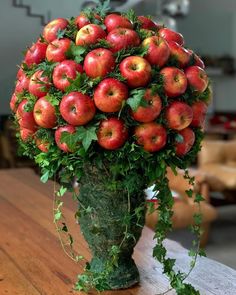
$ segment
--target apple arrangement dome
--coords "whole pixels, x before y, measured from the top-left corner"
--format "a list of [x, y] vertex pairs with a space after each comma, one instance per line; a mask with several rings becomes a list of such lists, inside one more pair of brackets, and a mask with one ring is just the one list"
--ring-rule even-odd
[[[98, 251], [114, 230], [105, 231], [105, 223], [109, 224], [112, 213], [117, 214], [115, 224], [121, 224], [121, 230], [113, 236], [120, 236], [122, 242], [113, 240], [107, 251], [103, 249], [108, 259], [112, 248], [121, 263], [113, 263], [112, 274], [104, 285], [97, 279], [93, 286], [98, 289], [117, 289], [131, 286], [138, 281], [138, 273], [133, 262], [126, 266], [132, 275], [122, 281], [124, 262], [120, 257], [130, 246], [134, 247], [141, 233], [147, 207], [143, 192], [150, 184], [155, 184], [155, 190], [159, 192], [158, 197], [160, 217], [156, 232], [157, 246], [153, 255], [164, 264], [168, 262], [162, 243], [171, 226], [171, 222], [173, 199], [169, 190], [166, 175], [166, 168], [171, 167], [175, 172], [177, 168], [186, 169], [198, 153], [203, 135], [203, 128], [207, 107], [211, 100], [212, 94], [208, 78], [204, 69], [204, 64], [200, 57], [184, 45], [184, 39], [181, 34], [153, 22], [149, 17], [136, 15], [132, 10], [124, 14], [108, 12], [105, 1], [103, 5], [82, 11], [79, 15], [70, 19], [58, 18], [47, 24], [38, 38], [27, 50], [18, 72], [15, 89], [10, 102], [10, 106], [14, 116], [21, 152], [34, 160], [41, 168], [43, 182], [56, 177], [64, 189], [73, 190], [72, 181], [76, 178], [79, 184], [80, 191], [77, 197], [79, 205], [79, 221], [81, 229], [95, 257], [86, 271], [93, 274], [93, 282], [108, 266], [108, 262], [98, 258]], [[102, 220], [96, 243], [90, 226], [91, 213], [88, 208], [99, 213]], [[181, 280], [181, 273], [166, 272], [174, 289], [191, 288]], [[77, 284], [79, 291], [85, 284], [85, 280]], [[199, 294], [193, 292], [177, 294]], [[116, 272], [120, 266], [122, 270]]]

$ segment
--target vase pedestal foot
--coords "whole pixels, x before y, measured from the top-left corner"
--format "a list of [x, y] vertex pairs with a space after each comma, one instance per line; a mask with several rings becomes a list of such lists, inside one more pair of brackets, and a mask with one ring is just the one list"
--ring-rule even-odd
[[[107, 278], [108, 290], [112, 290], [125, 289], [133, 286], [140, 282], [140, 279], [139, 272], [135, 263], [133, 259], [131, 258], [126, 258], [128, 259], [123, 259], [119, 261], [118, 260], [117, 266], [115, 266], [109, 274]], [[107, 261], [103, 259], [96, 257], [95, 257], [91, 260], [90, 265], [90, 270], [95, 273], [101, 273], [105, 270], [107, 270], [106, 265], [107, 265]]]

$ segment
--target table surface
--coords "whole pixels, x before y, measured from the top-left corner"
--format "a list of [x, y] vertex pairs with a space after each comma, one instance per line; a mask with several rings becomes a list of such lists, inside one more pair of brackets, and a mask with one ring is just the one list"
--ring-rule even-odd
[[[53, 194], [53, 183], [41, 184], [39, 178], [31, 169], [13, 169], [11, 170], [0, 170], [0, 289], [0, 295], [54, 295], [85, 294], [80, 292], [74, 292], [72, 288], [78, 273], [82, 272], [84, 265], [83, 263], [76, 264], [65, 255], [61, 248], [53, 222], [52, 204]], [[102, 293], [106, 295], [152, 295], [161, 293], [168, 290], [168, 282], [162, 273], [161, 265], [152, 258], [152, 249], [154, 245], [153, 232], [145, 227], [141, 238], [135, 250], [134, 257], [141, 275], [141, 284], [131, 289], [118, 291], [109, 291]], [[199, 289], [201, 294], [230, 295], [236, 295], [236, 271], [228, 267], [207, 258], [199, 258], [196, 266], [187, 281]], [[87, 246], [79, 231], [79, 227], [75, 222], [74, 217], [75, 203], [68, 194], [65, 198], [64, 213], [71, 232], [76, 238], [75, 242], [78, 250], [86, 259], [90, 260], [90, 254]], [[170, 257], [177, 257], [177, 267], [183, 271], [188, 271], [189, 259], [186, 250], [174, 241], [166, 241]], [[176, 294], [173, 290], [166, 294]]]

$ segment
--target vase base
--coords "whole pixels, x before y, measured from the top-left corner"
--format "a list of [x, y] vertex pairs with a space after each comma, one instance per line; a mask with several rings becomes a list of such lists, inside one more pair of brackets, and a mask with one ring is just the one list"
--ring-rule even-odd
[[[113, 290], [126, 289], [131, 287], [139, 283], [140, 279], [139, 272], [135, 263], [133, 259], [131, 258], [125, 260], [119, 261], [117, 266], [115, 266], [111, 273], [108, 275], [107, 280], [107, 284], [109, 287], [108, 286], [107, 290]], [[97, 273], [101, 273], [105, 268], [106, 263], [102, 260], [98, 258], [94, 257], [91, 262], [90, 265], [90, 270], [93, 272]]]

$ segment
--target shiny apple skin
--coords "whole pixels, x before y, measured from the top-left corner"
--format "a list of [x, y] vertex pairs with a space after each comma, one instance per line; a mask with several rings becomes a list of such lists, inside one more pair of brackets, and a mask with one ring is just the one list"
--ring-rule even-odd
[[103, 39], [106, 37], [106, 33], [101, 27], [101, 26], [94, 24], [89, 24], [84, 26], [78, 31], [78, 32], [76, 36], [76, 42], [75, 40], [76, 45], [82, 46], [89, 45], [97, 43], [99, 39]]
[[58, 147], [58, 148], [67, 153], [72, 152], [74, 152], [73, 151], [69, 149], [68, 145], [64, 142], [62, 144], [61, 139], [61, 137], [64, 131], [65, 132], [72, 134], [76, 132], [76, 131], [75, 127], [71, 125], [64, 125], [66, 126], [61, 126], [56, 129], [55, 134], [55, 141]]
[[188, 50], [183, 47], [177, 43], [173, 41], [168, 42], [168, 43], [170, 50], [170, 56], [175, 58], [176, 59], [178, 63], [181, 68], [185, 68], [189, 63], [191, 58], [191, 55]]
[[162, 102], [160, 97], [157, 93], [153, 95], [151, 89], [147, 89], [144, 95], [144, 100], [146, 101], [147, 105], [148, 106], [139, 106], [136, 111], [132, 111], [132, 115], [133, 119], [139, 122], [146, 123], [153, 121], [160, 115], [162, 107]]
[[144, 123], [140, 125], [135, 128], [135, 136], [138, 144], [142, 146], [145, 151], [150, 152], [156, 152], [160, 150], [166, 145], [167, 139], [167, 133], [165, 128], [160, 124], [154, 122], [150, 122], [148, 123]]
[[122, 120], [115, 117], [111, 117], [101, 122], [97, 133], [98, 140], [98, 144], [105, 149], [110, 150], [115, 150], [123, 146], [126, 141], [128, 137], [128, 130], [123, 121]]
[[182, 142], [177, 142], [175, 143], [176, 153], [179, 156], [183, 156], [187, 154], [191, 149], [194, 144], [195, 140], [195, 134], [193, 130], [190, 128], [188, 127], [178, 132], [178, 134], [182, 136], [183, 140]]
[[34, 44], [27, 50], [24, 61], [28, 67], [34, 64], [38, 64], [42, 62], [45, 59], [46, 55], [47, 46], [49, 46], [45, 43], [39, 42], [37, 42]]
[[104, 23], [106, 27], [106, 29], [108, 33], [117, 28], [122, 27], [120, 28], [125, 28], [132, 29], [133, 27], [130, 21], [125, 17], [121, 15], [112, 13], [106, 16], [104, 20]]
[[91, 77], [89, 78], [94, 78], [103, 77], [105, 76], [114, 69], [115, 65], [115, 58], [113, 54], [110, 50], [103, 48], [98, 48], [91, 51], [85, 56], [84, 63], [84, 70], [87, 76]]
[[128, 85], [131, 88], [145, 87], [150, 82], [151, 78], [151, 66], [147, 60], [139, 56], [129, 56], [122, 60], [120, 64], [120, 69], [121, 75], [125, 78]]
[[58, 18], [56, 19], [55, 19], [50, 22], [44, 27], [43, 34], [44, 39], [49, 43], [57, 39], [57, 35], [59, 30], [61, 31], [65, 29], [69, 23], [66, 19], [62, 18]]
[[39, 98], [44, 96], [48, 93], [50, 86], [50, 82], [48, 77], [43, 75], [43, 71], [41, 70], [37, 70], [30, 79], [29, 85], [29, 89], [28, 89], [30, 93]]
[[56, 126], [57, 122], [56, 112], [55, 108], [47, 99], [47, 97], [40, 97], [36, 102], [34, 106], [33, 113], [35, 121], [40, 127], [47, 128], [53, 128]]
[[34, 118], [33, 113], [32, 111], [28, 112], [25, 111], [25, 108], [28, 102], [25, 98], [19, 105], [16, 112], [16, 116], [19, 124], [21, 128], [24, 128], [34, 130], [36, 127], [37, 126], [35, 121]]
[[161, 28], [158, 32], [159, 35], [164, 38], [167, 42], [172, 41], [176, 42], [177, 43], [182, 46], [184, 45], [184, 40], [183, 35], [170, 29], [166, 28]]
[[70, 93], [62, 97], [62, 98], [59, 109], [61, 114], [65, 121], [72, 125], [76, 126], [85, 125], [90, 121], [92, 120], [95, 114], [96, 110], [93, 100], [87, 95], [83, 94], [79, 92], [70, 92]]
[[189, 86], [195, 91], [199, 93], [203, 93], [206, 89], [208, 85], [209, 82], [208, 77], [205, 71], [201, 68], [197, 66], [191, 66], [185, 69], [185, 74], [187, 78]]
[[205, 119], [206, 119], [207, 107], [206, 103], [205, 103], [201, 101], [196, 101], [198, 102], [193, 103], [191, 107], [192, 107], [193, 115], [193, 119], [191, 123], [191, 126], [196, 127], [204, 128], [202, 127], [204, 127]]
[[76, 77], [78, 73], [83, 73], [83, 67], [79, 64], [72, 60], [65, 60], [60, 63], [54, 68], [52, 78], [54, 86], [58, 89], [64, 92], [69, 85], [70, 87], [71, 82], [68, 79], [74, 80]]
[[46, 57], [48, 61], [55, 62], [62, 62], [62, 61], [67, 59], [66, 53], [67, 53], [69, 49], [71, 44], [71, 40], [68, 38], [64, 38], [60, 39], [56, 39], [49, 44], [46, 51]]
[[187, 127], [191, 124], [193, 117], [193, 112], [191, 107], [187, 104], [183, 102], [179, 101], [173, 101], [168, 107], [166, 111], [166, 118], [168, 127], [175, 130], [181, 130]]

